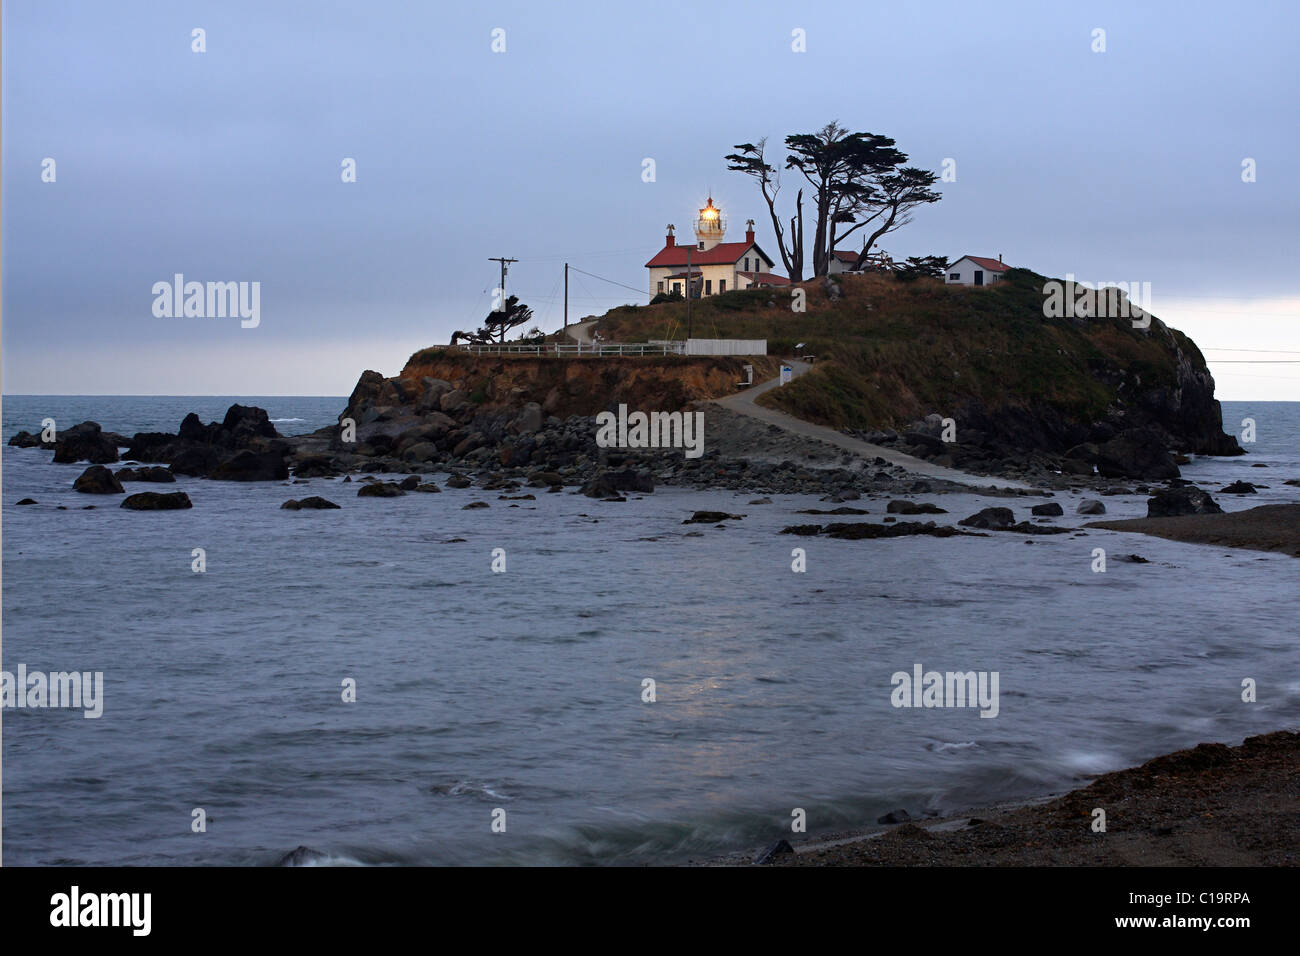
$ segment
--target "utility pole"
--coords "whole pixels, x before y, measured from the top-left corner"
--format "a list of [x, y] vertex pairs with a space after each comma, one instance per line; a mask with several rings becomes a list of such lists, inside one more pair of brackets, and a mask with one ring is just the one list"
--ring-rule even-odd
[[685, 285], [686, 293], [686, 307], [688, 330], [688, 341], [691, 336], [691, 306], [692, 290], [691, 253], [693, 247], [687, 246], [686, 279]]
[[489, 257], [489, 261], [495, 261], [500, 263], [501, 267], [501, 280], [500, 289], [501, 301], [500, 308], [493, 311], [502, 311], [506, 308], [505, 301], [506, 297], [505, 292], [508, 264], [517, 262], [518, 260], [513, 258], [499, 257]]
[[564, 328], [567, 330], [569, 281], [569, 265], [565, 262], [564, 271]]

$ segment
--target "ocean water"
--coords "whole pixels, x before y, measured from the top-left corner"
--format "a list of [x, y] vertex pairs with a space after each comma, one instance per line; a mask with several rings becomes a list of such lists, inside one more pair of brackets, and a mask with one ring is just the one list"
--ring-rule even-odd
[[[335, 862], [374, 864], [589, 864], [674, 862], [762, 844], [789, 835], [792, 810], [803, 808], [812, 834], [869, 823], [886, 811], [943, 812], [1068, 789], [1093, 775], [1205, 740], [1230, 741], [1300, 723], [1297, 559], [1099, 531], [1057, 536], [835, 541], [779, 535], [782, 526], [819, 520], [793, 512], [826, 505], [809, 496], [776, 496], [772, 505], [748, 505], [751, 495], [667, 489], [617, 504], [564, 493], [513, 503], [475, 489], [358, 500], [355, 483], [317, 479], [300, 486], [178, 480], [196, 504], [189, 512], [135, 513], [70, 489], [84, 465], [52, 465], [49, 451], [3, 448], [3, 667], [104, 672], [103, 717], [70, 710], [10, 709], [3, 713], [5, 863], [265, 864], [303, 843]], [[1282, 479], [1300, 477], [1300, 403], [1225, 403], [1225, 421], [1255, 417], [1258, 440], [1243, 459], [1198, 459], [1183, 472], [1210, 485], [1240, 477], [1271, 486], [1256, 496], [1218, 498], [1227, 510], [1300, 498]], [[218, 420], [233, 399], [8, 397], [2, 435], [91, 417], [112, 431], [174, 430], [187, 410]], [[974, 708], [893, 708], [891, 675], [919, 663], [926, 669], [999, 672], [999, 714], [983, 719]], [[292, 434], [333, 422], [343, 398], [247, 398]], [[1034, 500], [925, 495], [959, 519], [985, 505], [1008, 504], [1023, 518]], [[312, 493], [337, 501], [342, 511], [286, 513], [279, 504]], [[719, 528], [681, 524], [697, 508], [746, 515]], [[1108, 516], [1144, 515], [1145, 497], [1106, 497]], [[1242, 679], [1258, 681], [1258, 702], [1241, 702]], [[791, 572], [792, 548], [806, 549], [807, 572]], [[1095, 547], [1107, 549], [1107, 572], [1091, 571]], [[191, 571], [192, 549], [206, 550], [207, 572]], [[1079, 496], [1059, 495], [1070, 528]], [[194, 809], [207, 812], [207, 832], [191, 832]], [[505, 550], [506, 572], [491, 571], [496, 548]], [[356, 702], [340, 699], [347, 679], [356, 681]], [[644, 680], [655, 681], [656, 700], [643, 701]], [[492, 831], [495, 810], [504, 810], [505, 832]], [[879, 516], [884, 499], [857, 502]]]

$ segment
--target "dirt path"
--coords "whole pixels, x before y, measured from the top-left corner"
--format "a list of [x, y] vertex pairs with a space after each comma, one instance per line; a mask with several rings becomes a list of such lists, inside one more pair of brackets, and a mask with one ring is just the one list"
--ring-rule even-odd
[[[819, 440], [868, 459], [878, 457], [903, 468], [915, 475], [955, 482], [974, 488], [998, 488], [1030, 489], [1034, 486], [1006, 479], [997, 480], [933, 464], [888, 448], [861, 441], [830, 428], [813, 424], [755, 403], [756, 398], [780, 385], [779, 376], [764, 383], [745, 389], [727, 397], [713, 400], [715, 404], [775, 426], [796, 435]], [[813, 367], [807, 363], [789, 360], [794, 378], [807, 373]]]

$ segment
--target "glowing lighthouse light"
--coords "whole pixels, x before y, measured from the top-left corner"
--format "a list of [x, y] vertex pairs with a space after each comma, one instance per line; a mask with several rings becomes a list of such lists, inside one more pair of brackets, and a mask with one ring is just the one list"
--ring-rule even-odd
[[714, 206], [712, 198], [708, 197], [706, 206], [699, 210], [699, 216], [695, 224], [695, 231], [698, 247], [703, 250], [709, 249], [721, 242], [726, 228], [726, 220], [722, 215], [720, 209]]

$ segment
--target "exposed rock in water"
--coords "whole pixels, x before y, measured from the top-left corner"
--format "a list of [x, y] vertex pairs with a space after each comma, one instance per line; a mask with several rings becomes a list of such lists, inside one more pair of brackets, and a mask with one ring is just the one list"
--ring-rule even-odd
[[818, 509], [801, 509], [794, 513], [801, 514], [836, 516], [844, 516], [865, 515], [871, 513], [866, 509], [845, 506], [828, 510]]
[[714, 524], [728, 520], [740, 520], [744, 518], [744, 515], [729, 514], [724, 512], [716, 511], [695, 511], [692, 516], [681, 523], [685, 524], [706, 523]]
[[159, 466], [143, 466], [136, 468], [121, 468], [116, 473], [117, 479], [121, 482], [131, 481], [165, 483], [175, 483], [175, 474], [167, 468]]
[[887, 513], [908, 515], [927, 514], [947, 514], [946, 510], [928, 502], [919, 503], [903, 499], [896, 499], [890, 501], [887, 507]]
[[1077, 514], [1086, 515], [1106, 514], [1106, 509], [1104, 503], [1096, 499], [1084, 499], [1079, 504], [1076, 510]]
[[458, 474], [453, 474], [446, 480], [446, 486], [450, 488], [460, 489], [470, 487], [472, 483], [468, 477]]
[[375, 481], [375, 482], [363, 484], [357, 493], [358, 497], [373, 497], [390, 498], [405, 495], [405, 491], [399, 484], [392, 482]]
[[83, 472], [74, 482], [73, 489], [78, 492], [92, 494], [120, 494], [125, 492], [117, 478], [110, 470], [102, 465], [92, 465]]
[[1238, 480], [1221, 489], [1219, 493], [1224, 494], [1253, 494], [1257, 493], [1257, 488], [1253, 483]]
[[1148, 508], [1147, 517], [1163, 517], [1204, 514], [1222, 514], [1222, 510], [1206, 492], [1194, 486], [1186, 486], [1159, 492], [1148, 500]]
[[1011, 509], [1004, 507], [992, 507], [983, 509], [975, 514], [959, 521], [959, 525], [984, 529], [1004, 529], [1014, 525], [1014, 516]]
[[247, 450], [238, 451], [232, 458], [213, 468], [209, 476], [212, 480], [246, 481], [279, 481], [286, 480], [289, 474], [283, 455], [273, 452], [259, 453]]
[[1128, 429], [1099, 446], [1095, 462], [1097, 473], [1105, 477], [1161, 480], [1179, 477], [1180, 471], [1166, 445], [1166, 438], [1159, 432], [1150, 428]]
[[57, 438], [54, 457], [55, 463], [70, 463], [84, 460], [99, 464], [115, 462], [119, 460], [117, 444], [103, 433], [100, 425], [95, 422], [87, 421], [56, 433]]
[[319, 496], [312, 496], [299, 500], [288, 500], [281, 505], [281, 510], [292, 510], [313, 509], [318, 510], [341, 509], [339, 505]]
[[491, 506], [488, 502], [480, 501], [474, 501], [463, 506], [461, 510], [470, 510], [488, 508]]
[[192, 508], [192, 503], [187, 494], [183, 492], [162, 493], [152, 492], [142, 492], [128, 496], [122, 503], [120, 507], [131, 510], [178, 510]]
[[19, 506], [30, 505], [34, 505], [39, 503], [36, 500], [29, 497], [26, 497], [15, 503]]
[[1062, 506], [1056, 502], [1047, 503], [1036, 505], [1031, 508], [1031, 514], [1037, 516], [1062, 516], [1064, 512]]
[[442, 489], [435, 484], [430, 482], [417, 484], [414, 489], [417, 492], [432, 493], [441, 493]]

